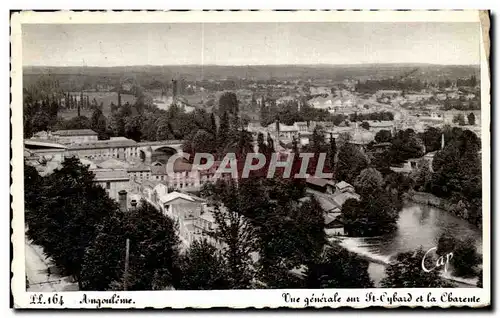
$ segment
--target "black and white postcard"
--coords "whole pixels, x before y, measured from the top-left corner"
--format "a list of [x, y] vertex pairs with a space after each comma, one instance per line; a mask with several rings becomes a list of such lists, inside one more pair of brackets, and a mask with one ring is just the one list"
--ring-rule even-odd
[[265, 11], [17, 12], [11, 17], [12, 230], [12, 291], [16, 308], [218, 308], [461, 307], [481, 308], [491, 305], [490, 176], [490, 128], [489, 11], [456, 11]]

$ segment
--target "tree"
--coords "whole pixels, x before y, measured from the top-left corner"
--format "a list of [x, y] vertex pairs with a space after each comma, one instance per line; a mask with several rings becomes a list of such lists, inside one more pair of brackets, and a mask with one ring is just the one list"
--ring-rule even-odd
[[424, 144], [413, 129], [408, 129], [403, 131], [398, 131], [395, 137], [392, 141], [392, 145], [390, 151], [393, 164], [394, 163], [401, 163], [411, 158], [418, 158], [423, 156], [425, 148]]
[[143, 124], [144, 118], [140, 115], [136, 115], [134, 116], [128, 117], [125, 119], [125, 123], [124, 127], [125, 137], [132, 139], [137, 142], [141, 141], [142, 133], [141, 129]]
[[480, 139], [472, 132], [468, 130], [463, 131], [458, 128], [452, 131], [449, 135], [447, 144], [442, 151], [438, 151], [434, 157], [433, 164], [432, 192], [436, 195], [448, 198], [456, 205], [452, 212], [474, 224], [479, 225], [482, 223], [481, 201], [482, 195], [482, 184], [481, 161], [479, 151], [481, 144]]
[[365, 129], [365, 130], [369, 130], [370, 128], [370, 124], [368, 122], [364, 121], [363, 123], [362, 121], [361, 127]]
[[219, 106], [218, 111], [219, 115], [221, 115], [226, 112], [230, 115], [233, 116], [237, 116], [239, 111], [238, 103], [239, 104], [236, 94], [232, 92], [224, 92], [219, 99]]
[[34, 244], [41, 246], [48, 257], [52, 258], [57, 266], [61, 268], [63, 272], [76, 278], [81, 286], [81, 268], [85, 251], [98, 233], [97, 226], [103, 219], [117, 210], [117, 203], [108, 197], [104, 188], [97, 185], [93, 182], [94, 174], [76, 158], [72, 157], [64, 160], [60, 169], [56, 169], [52, 174], [44, 178], [38, 191], [38, 195], [28, 196], [26, 204], [26, 221], [28, 228], [27, 234]]
[[[387, 266], [385, 271], [386, 277], [381, 282], [381, 286], [388, 288], [439, 288], [452, 287], [451, 284], [442, 279], [438, 270], [427, 272], [422, 269], [422, 261], [424, 258], [425, 253], [421, 248], [415, 251], [406, 252], [398, 254], [394, 263]], [[431, 267], [428, 263], [426, 267], [430, 268]]]
[[399, 217], [398, 205], [392, 199], [386, 191], [371, 193], [364, 193], [360, 201], [351, 198], [345, 201], [341, 210], [345, 225], [344, 229], [348, 236], [368, 236], [379, 235], [393, 232], [397, 228], [396, 224]]
[[474, 113], [471, 112], [468, 116], [467, 115], [469, 125], [475, 125], [475, 117]]
[[230, 127], [229, 126], [229, 116], [227, 112], [223, 112], [222, 115], [220, 122], [219, 128], [218, 137], [217, 139], [219, 143], [218, 147], [223, 150], [225, 146], [226, 145], [229, 134]]
[[476, 275], [475, 267], [481, 262], [480, 258], [476, 250], [474, 239], [470, 237], [459, 241], [453, 251], [453, 257], [451, 260], [454, 270], [454, 274], [460, 277], [472, 277]]
[[294, 278], [289, 275], [290, 271], [304, 265], [308, 266], [316, 261], [321, 255], [326, 239], [324, 228], [324, 212], [319, 203], [313, 198], [299, 204], [297, 193], [291, 193], [289, 189], [284, 188], [289, 183], [275, 183], [272, 190], [280, 193], [280, 203], [271, 199], [263, 205], [257, 224], [257, 230], [259, 257], [259, 277], [271, 288], [286, 288], [295, 287], [297, 283]]
[[355, 145], [347, 143], [340, 147], [338, 154], [338, 158], [336, 173], [336, 180], [352, 183], [359, 173], [368, 166], [368, 159], [365, 154], [360, 151]]
[[477, 274], [478, 280], [476, 286], [479, 288], [483, 288], [483, 270], [481, 269], [478, 274], [478, 276]]
[[121, 111], [116, 111], [111, 114], [111, 119], [110, 126], [114, 136], [124, 136], [125, 134], [125, 119]]
[[354, 186], [356, 187], [357, 192], [363, 195], [368, 195], [377, 192], [381, 191], [382, 187], [384, 183], [383, 177], [379, 171], [373, 168], [368, 168], [363, 170], [356, 178], [354, 182]]
[[307, 272], [307, 288], [370, 288], [374, 287], [369, 275], [368, 270], [369, 262], [360, 258], [359, 256], [337, 245], [333, 245], [327, 247], [321, 258], [315, 263], [310, 265]]
[[227, 273], [227, 266], [225, 261], [219, 250], [205, 240], [192, 242], [192, 244], [185, 254], [181, 256], [180, 265], [181, 279], [180, 277], [179, 289], [196, 290], [214, 290], [229, 289], [229, 283]]
[[117, 211], [104, 220], [99, 227], [98, 234], [86, 250], [82, 270], [82, 290], [108, 290], [113, 289], [123, 290], [124, 284], [123, 278], [125, 254], [125, 245], [126, 239], [130, 239], [128, 290], [147, 290], [162, 289], [178, 285], [180, 277], [177, 263], [179, 258], [178, 253], [179, 238], [177, 237], [175, 224], [173, 220], [163, 214], [152, 205], [143, 200], [139, 204], [137, 208], [125, 212]]
[[332, 170], [333, 172], [335, 168], [336, 157], [337, 153], [337, 148], [336, 141], [332, 134], [330, 134], [330, 140], [329, 159], [329, 165]]
[[388, 130], [381, 130], [377, 132], [375, 136], [375, 141], [378, 143], [391, 142], [392, 136], [391, 132]]
[[436, 151], [441, 149], [441, 141], [443, 132], [440, 128], [430, 127], [425, 130], [423, 134], [419, 134], [424, 143], [426, 152], [431, 152]]
[[458, 243], [456, 239], [452, 234], [447, 231], [446, 231], [439, 236], [437, 247], [436, 254], [442, 256], [455, 251], [457, 244]]
[[418, 170], [410, 175], [410, 176], [414, 181], [415, 179], [415, 189], [418, 191], [424, 191], [422, 192], [430, 191], [432, 187], [432, 173], [430, 170], [429, 162], [425, 159], [421, 159], [418, 163]]
[[98, 133], [98, 138], [101, 139], [106, 139], [110, 137], [107, 134], [107, 129], [106, 118], [100, 109], [96, 108], [93, 111], [90, 121], [90, 128], [96, 132]]
[[465, 124], [465, 118], [463, 114], [461, 113], [456, 115], [453, 118], [453, 123], [457, 123], [461, 126], [464, 126]]
[[269, 132], [268, 131], [267, 138], [267, 144], [269, 153], [275, 153], [274, 141], [271, 136]]
[[268, 153], [268, 150], [267, 146], [264, 141], [264, 134], [261, 132], [259, 132], [257, 137], [257, 141], [258, 149], [259, 153], [266, 154]]
[[[230, 209], [219, 203], [214, 206], [214, 215], [216, 226], [214, 237], [223, 243], [222, 253], [227, 261], [228, 269], [227, 276], [229, 283], [230, 289], [244, 289], [249, 288], [253, 276], [252, 269], [252, 259], [250, 254], [253, 250], [254, 242], [253, 228], [246, 218], [240, 213], [239, 209]], [[238, 201], [236, 204], [239, 205]]]
[[198, 130], [195, 134], [192, 139], [192, 148], [193, 154], [198, 153], [215, 153], [217, 148], [213, 135], [204, 130]]

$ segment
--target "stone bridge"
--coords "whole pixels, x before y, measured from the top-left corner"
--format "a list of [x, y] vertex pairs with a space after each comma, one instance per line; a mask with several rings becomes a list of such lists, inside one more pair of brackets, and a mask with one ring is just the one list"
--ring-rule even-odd
[[142, 161], [147, 163], [151, 163], [157, 161], [164, 162], [171, 156], [176, 153], [182, 153], [183, 140], [174, 140], [154, 141], [136, 142], [130, 139], [122, 138], [117, 137], [116, 139], [104, 140], [82, 143], [69, 144], [67, 145], [42, 143], [29, 140], [25, 140], [25, 146], [35, 152], [42, 152], [48, 154], [52, 152], [64, 152], [64, 155], [74, 155], [81, 158], [96, 159], [116, 158], [121, 160], [134, 161]]
[[182, 154], [182, 146], [184, 142], [183, 140], [166, 140], [164, 141], [150, 141], [140, 142], [136, 144], [136, 152], [139, 156], [141, 160], [150, 163], [157, 161], [165, 163], [168, 158], [174, 154], [178, 153]]

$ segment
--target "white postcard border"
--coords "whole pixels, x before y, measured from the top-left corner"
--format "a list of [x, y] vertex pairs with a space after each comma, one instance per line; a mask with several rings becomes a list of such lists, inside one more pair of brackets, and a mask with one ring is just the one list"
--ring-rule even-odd
[[[11, 119], [12, 131], [12, 173], [13, 182], [11, 186], [13, 217], [11, 225], [13, 230], [12, 243], [14, 247], [12, 265], [13, 277], [11, 283], [15, 308], [143, 308], [147, 307], [162, 308], [204, 308], [221, 307], [244, 308], [277, 308], [282, 307], [305, 308], [307, 298], [334, 299], [331, 301], [308, 303], [312, 307], [347, 307], [365, 308], [371, 306], [396, 307], [401, 306], [446, 307], [453, 306], [484, 307], [491, 303], [490, 187], [491, 183], [490, 150], [490, 89], [489, 66], [485, 45], [481, 46], [482, 163], [483, 181], [483, 211], [487, 211], [483, 216], [483, 258], [484, 262], [483, 277], [483, 288], [423, 289], [350, 289], [284, 290], [171, 291], [103, 292], [74, 292], [40, 293], [26, 292], [25, 287], [23, 169], [22, 76], [22, 56], [21, 23], [50, 23], [181, 23], [204, 22], [208, 23], [223, 22], [435, 22], [480, 22], [480, 14], [488, 16], [488, 13], [471, 10], [459, 11], [391, 11], [314, 11], [280, 12], [273, 11], [205, 12], [200, 11], [180, 12], [76, 12], [66, 11], [47, 13], [27, 12], [11, 15], [11, 45], [12, 115]], [[468, 298], [480, 298], [479, 302], [470, 301], [448, 302], [445, 293], [452, 293], [453, 297]], [[117, 301], [116, 296], [120, 299], [131, 299], [135, 303], [117, 304], [107, 304], [105, 299], [113, 299]], [[41, 295], [45, 303], [40, 305], [32, 303], [34, 294]], [[287, 293], [300, 300], [294, 302], [286, 302], [283, 295]], [[85, 299], [101, 299], [101, 306], [94, 303], [86, 303]], [[48, 300], [63, 299], [63, 304], [47, 304]], [[401, 301], [388, 302], [395, 293], [401, 297]], [[489, 43], [489, 38], [484, 38], [485, 33], [481, 32], [481, 44]], [[347, 302], [347, 297], [359, 297], [359, 302]], [[367, 301], [369, 292], [376, 294], [374, 301]], [[408, 292], [413, 296], [407, 301], [402, 300]], [[335, 293], [340, 297], [340, 301], [335, 301]], [[435, 301], [429, 301], [429, 297], [436, 297]], [[485, 27], [485, 23], [481, 23], [481, 28]]]

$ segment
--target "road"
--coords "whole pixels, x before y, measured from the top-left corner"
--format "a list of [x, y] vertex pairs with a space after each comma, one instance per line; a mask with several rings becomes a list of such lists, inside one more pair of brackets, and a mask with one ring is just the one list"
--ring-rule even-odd
[[48, 269], [50, 265], [50, 261], [45, 256], [41, 247], [34, 245], [26, 238], [25, 241], [25, 257], [26, 275], [30, 285], [27, 290], [29, 291], [42, 292], [68, 291], [73, 290], [77, 290], [77, 284], [73, 283], [69, 277], [63, 277], [52, 271], [48, 276]]

